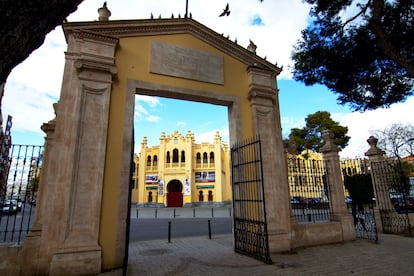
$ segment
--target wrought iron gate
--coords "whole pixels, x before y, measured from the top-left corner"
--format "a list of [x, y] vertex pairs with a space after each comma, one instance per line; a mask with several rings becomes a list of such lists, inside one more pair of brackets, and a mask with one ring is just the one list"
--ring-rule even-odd
[[349, 195], [345, 200], [348, 210], [352, 214], [355, 227], [356, 238], [359, 239], [368, 240], [378, 242], [378, 234], [374, 210], [375, 206], [375, 202], [373, 201], [374, 193], [369, 163], [369, 159], [348, 159], [341, 162], [342, 175], [344, 179], [345, 190]]
[[260, 260], [266, 263], [272, 263], [269, 252], [269, 248], [264, 194], [262, 161], [261, 154], [261, 146], [260, 139], [257, 137], [250, 140], [234, 145], [231, 149], [232, 177], [233, 205], [234, 235], [235, 247], [236, 252], [250, 256]]

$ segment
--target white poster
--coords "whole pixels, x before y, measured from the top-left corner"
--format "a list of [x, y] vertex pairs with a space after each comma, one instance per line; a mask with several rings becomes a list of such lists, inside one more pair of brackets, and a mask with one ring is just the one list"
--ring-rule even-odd
[[159, 180], [158, 183], [158, 194], [159, 196], [163, 196], [164, 194], [164, 182], [163, 180]]
[[190, 180], [186, 178], [185, 180], [184, 187], [184, 195], [191, 195], [191, 187]]

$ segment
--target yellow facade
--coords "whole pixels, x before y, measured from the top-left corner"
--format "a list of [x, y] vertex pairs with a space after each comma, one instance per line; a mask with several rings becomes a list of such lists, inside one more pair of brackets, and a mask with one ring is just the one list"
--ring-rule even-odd
[[194, 134], [189, 131], [184, 137], [176, 131], [172, 134], [166, 136], [164, 132], [160, 135], [160, 142], [159, 146], [148, 147], [146, 137], [142, 140], [140, 155], [135, 155], [134, 160], [135, 165], [134, 184], [131, 200], [139, 206], [160, 207], [187, 207], [207, 205], [220, 206], [231, 203], [230, 172], [229, 148], [227, 144], [222, 142], [219, 132], [216, 133], [213, 143], [206, 143], [196, 144]]

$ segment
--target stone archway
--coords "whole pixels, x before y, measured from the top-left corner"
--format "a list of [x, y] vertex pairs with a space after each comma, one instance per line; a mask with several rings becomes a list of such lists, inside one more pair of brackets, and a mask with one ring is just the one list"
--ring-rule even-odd
[[175, 179], [170, 181], [169, 181], [167, 185], [167, 207], [182, 207], [183, 205], [183, 192], [182, 194], [183, 186], [180, 180]]
[[134, 96], [139, 94], [202, 102], [227, 106], [229, 117], [230, 144], [254, 136], [260, 135], [263, 149], [263, 180], [266, 192], [266, 208], [268, 219], [269, 246], [272, 251], [289, 251], [291, 246], [290, 202], [280, 120], [276, 78], [281, 69], [261, 58], [254, 52], [241, 47], [190, 18], [176, 19], [65, 23], [63, 27], [68, 44], [61, 96], [55, 107], [56, 118], [42, 127], [47, 134], [45, 155], [39, 194], [40, 199], [33, 228], [25, 244], [26, 256], [36, 256], [25, 259], [26, 270], [35, 269], [41, 274], [63, 274], [67, 275], [96, 274], [101, 271], [122, 267], [125, 254], [126, 225], [133, 136]]

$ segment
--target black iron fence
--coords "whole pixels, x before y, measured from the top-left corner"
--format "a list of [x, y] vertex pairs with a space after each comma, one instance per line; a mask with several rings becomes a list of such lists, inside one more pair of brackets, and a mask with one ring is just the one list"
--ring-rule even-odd
[[396, 234], [400, 234], [409, 236], [413, 236], [409, 213], [414, 212], [414, 197], [410, 195], [411, 187], [408, 177], [404, 171], [402, 163], [397, 159], [389, 159], [384, 161], [374, 162], [371, 163], [372, 166], [371, 170], [377, 197], [377, 205], [381, 218], [382, 227], [384, 233]]
[[30, 229], [33, 222], [34, 211], [36, 207], [37, 193], [39, 187], [40, 173], [42, 165], [43, 146], [27, 145], [12, 145], [9, 149], [6, 155], [1, 156], [0, 171], [0, 243], [21, 243]]
[[290, 188], [292, 213], [295, 217], [298, 223], [310, 223], [328, 221], [330, 217], [329, 202], [327, 179], [324, 164], [322, 160], [308, 159], [293, 157], [287, 159], [288, 175], [288, 180]]

